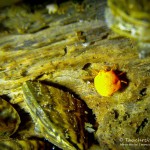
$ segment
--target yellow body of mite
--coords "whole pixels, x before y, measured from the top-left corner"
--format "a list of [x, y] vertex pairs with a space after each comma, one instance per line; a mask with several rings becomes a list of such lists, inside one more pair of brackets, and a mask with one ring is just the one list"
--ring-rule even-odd
[[96, 77], [94, 79], [94, 84], [95, 88], [100, 95], [103, 96], [111, 96], [114, 92], [118, 91], [121, 87], [121, 79], [120, 81], [118, 77], [113, 70], [107, 71], [101, 70], [103, 71], [100, 71]]

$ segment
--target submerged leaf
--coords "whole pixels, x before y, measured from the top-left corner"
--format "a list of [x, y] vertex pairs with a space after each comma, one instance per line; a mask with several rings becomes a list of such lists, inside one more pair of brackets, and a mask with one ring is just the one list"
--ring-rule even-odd
[[3, 138], [8, 137], [14, 133], [15, 133], [15, 132], [18, 128], [20, 123], [20, 119], [19, 115], [15, 109], [6, 101], [2, 99], [0, 99], [0, 138], [1, 138], [5, 139]]
[[57, 88], [50, 86], [44, 85], [38, 82], [32, 82], [28, 81], [23, 84], [23, 90], [25, 98], [25, 102], [27, 105], [29, 111], [36, 125], [36, 129], [47, 139], [54, 144], [59, 147], [66, 150], [74, 150], [78, 149], [82, 150], [88, 148], [88, 139], [87, 132], [84, 127], [85, 127], [85, 122], [88, 122], [88, 110], [85, 104], [81, 100], [77, 99], [67, 92], [65, 92]]

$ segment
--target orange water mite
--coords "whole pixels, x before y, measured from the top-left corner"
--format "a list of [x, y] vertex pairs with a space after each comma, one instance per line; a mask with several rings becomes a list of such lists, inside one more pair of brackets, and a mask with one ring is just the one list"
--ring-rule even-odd
[[107, 97], [112, 95], [114, 92], [118, 91], [121, 87], [121, 82], [125, 82], [119, 79], [119, 75], [118, 75], [112, 70], [106, 71], [108, 70], [101, 70], [98, 74], [94, 79], [94, 84], [95, 88], [100, 95], [103, 96], [107, 96]]

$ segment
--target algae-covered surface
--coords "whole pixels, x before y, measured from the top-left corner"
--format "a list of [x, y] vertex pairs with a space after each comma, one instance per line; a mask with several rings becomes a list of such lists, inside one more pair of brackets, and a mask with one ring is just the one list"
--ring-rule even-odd
[[[36, 5], [32, 6], [25, 3], [20, 3], [6, 7], [1, 8], [0, 13], [0, 94], [2, 98], [10, 102], [23, 117], [21, 113], [24, 109], [24, 114], [27, 110], [24, 101], [22, 86], [26, 81], [34, 81], [53, 85], [57, 88], [67, 91], [73, 94], [79, 99], [83, 100], [92, 111], [95, 116], [96, 124], [96, 128], [94, 132], [95, 141], [89, 149], [99, 150], [101, 149], [105, 150], [112, 149], [122, 150], [131, 149], [145, 150], [150, 148], [150, 57], [139, 59], [137, 48], [136, 41], [116, 34], [107, 28], [104, 18], [104, 9], [106, 5], [106, 1], [98, 0], [91, 1], [87, 0], [80, 4], [70, 1], [59, 4], [58, 10], [53, 14], [49, 14], [45, 4]], [[106, 67], [113, 68], [118, 74], [123, 71], [122, 79], [123, 81], [121, 89], [109, 97], [103, 97], [97, 93], [93, 82], [95, 77], [100, 70], [104, 70]], [[31, 136], [27, 134], [25, 138]], [[34, 123], [29, 122], [30, 126]], [[15, 135], [10, 138], [16, 138]]]

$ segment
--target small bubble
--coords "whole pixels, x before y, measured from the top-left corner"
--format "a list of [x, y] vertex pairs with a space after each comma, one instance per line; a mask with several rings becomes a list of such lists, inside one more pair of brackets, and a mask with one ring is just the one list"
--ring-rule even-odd
[[123, 142], [123, 138], [120, 138], [119, 141], [122, 142]]

